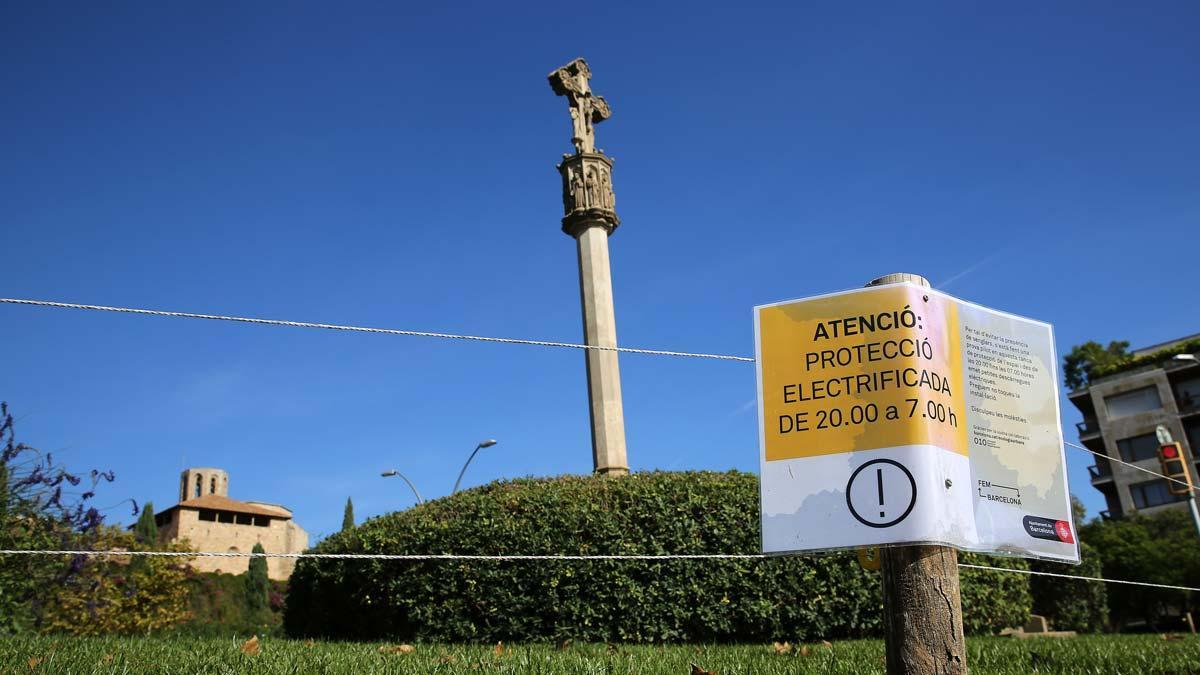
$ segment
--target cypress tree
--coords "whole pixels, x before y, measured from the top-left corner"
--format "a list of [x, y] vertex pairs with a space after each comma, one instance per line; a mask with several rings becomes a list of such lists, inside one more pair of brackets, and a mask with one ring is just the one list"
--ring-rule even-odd
[[156, 546], [158, 541], [158, 530], [154, 515], [154, 508], [152, 502], [146, 502], [143, 506], [139, 517], [133, 529], [136, 540], [140, 543], [144, 545], [152, 548]]
[[348, 497], [345, 506], [342, 527], [342, 531], [351, 529], [355, 526], [353, 506], [351, 499]]
[[[260, 557], [251, 557], [249, 563], [248, 569], [245, 579], [245, 586], [247, 603], [249, 607], [256, 610], [264, 608], [268, 605], [268, 593], [269, 587], [266, 558]], [[256, 543], [252, 550], [255, 554], [266, 552], [261, 543]]]

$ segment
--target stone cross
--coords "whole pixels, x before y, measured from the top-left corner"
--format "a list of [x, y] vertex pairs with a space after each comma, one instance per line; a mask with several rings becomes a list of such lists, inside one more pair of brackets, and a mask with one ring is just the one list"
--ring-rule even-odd
[[617, 346], [608, 239], [620, 222], [616, 214], [612, 183], [613, 159], [595, 149], [594, 125], [612, 115], [604, 98], [592, 94], [589, 83], [590, 71], [584, 59], [577, 59], [549, 74], [550, 85], [556, 94], [567, 97], [573, 124], [574, 155], [566, 155], [558, 167], [562, 180], [564, 213], [561, 229], [576, 240], [577, 248], [585, 344], [608, 349], [587, 349], [585, 353], [595, 474], [622, 475], [628, 473], [621, 387], [617, 352], [611, 349]]
[[578, 154], [595, 152], [594, 124], [602, 121], [611, 116], [611, 111], [605, 99], [592, 93], [590, 87], [591, 72], [586, 62], [581, 57], [557, 69], [548, 76], [552, 88], [558, 96], [567, 96], [573, 127], [572, 141]]

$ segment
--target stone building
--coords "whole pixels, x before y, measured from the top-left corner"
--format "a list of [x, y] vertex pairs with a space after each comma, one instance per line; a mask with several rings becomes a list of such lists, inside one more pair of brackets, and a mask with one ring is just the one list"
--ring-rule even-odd
[[[180, 478], [179, 503], [156, 514], [160, 543], [184, 541], [195, 551], [250, 552], [256, 543], [261, 543], [267, 553], [297, 553], [308, 548], [308, 533], [293, 521], [291, 511], [283, 506], [260, 502], [235, 500], [228, 497], [228, 475], [224, 470], [212, 468], [190, 468], [183, 471]], [[198, 571], [241, 574], [247, 570], [249, 558], [198, 557], [192, 560], [191, 566]], [[287, 579], [295, 568], [296, 559], [268, 558], [268, 574], [271, 579]]]
[[[1131, 357], [1149, 360], [1144, 364], [1092, 380], [1087, 387], [1070, 393], [1068, 398], [1082, 414], [1084, 420], [1077, 425], [1081, 444], [1101, 455], [1089, 469], [1092, 485], [1104, 495], [1108, 508], [1100, 514], [1105, 518], [1119, 518], [1136, 513], [1153, 513], [1166, 509], [1187, 509], [1188, 496], [1171, 494], [1168, 481], [1107, 459], [1116, 458], [1156, 473], [1160, 472], [1156, 428], [1163, 425], [1182, 446], [1185, 458], [1191, 465], [1194, 478], [1200, 471], [1200, 366], [1195, 354], [1186, 354], [1171, 358], [1183, 345], [1200, 340], [1200, 334], [1133, 351]], [[1162, 358], [1148, 358], [1163, 353]]]

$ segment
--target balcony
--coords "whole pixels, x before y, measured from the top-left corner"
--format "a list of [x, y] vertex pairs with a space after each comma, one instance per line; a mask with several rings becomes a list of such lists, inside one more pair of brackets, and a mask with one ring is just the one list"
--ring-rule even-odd
[[1075, 424], [1081, 441], [1087, 438], [1096, 437], [1100, 436], [1100, 427], [1097, 420], [1086, 418], [1082, 421]]
[[1189, 417], [1195, 415], [1200, 414], [1200, 398], [1195, 397], [1189, 392], [1182, 392], [1177, 395], [1176, 402], [1180, 417]]
[[1113, 477], [1112, 475], [1111, 468], [1107, 463], [1100, 463], [1088, 467], [1088, 470], [1091, 475], [1091, 479], [1093, 484], [1104, 481], [1111, 481]]

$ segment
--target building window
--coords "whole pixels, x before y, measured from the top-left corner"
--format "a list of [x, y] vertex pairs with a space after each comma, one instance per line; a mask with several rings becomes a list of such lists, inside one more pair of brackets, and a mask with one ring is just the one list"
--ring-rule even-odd
[[240, 513], [236, 515], [236, 524], [241, 525], [248, 525], [252, 524], [253, 517], [249, 514]]
[[1130, 493], [1136, 508], [1141, 509], [1187, 500], [1189, 495], [1175, 495], [1171, 494], [1166, 480], [1158, 479], [1145, 482], [1133, 484], [1129, 486]]
[[217, 479], [215, 476], [210, 478], [210, 494], [216, 494], [217, 484]]
[[195, 482], [195, 497], [200, 497], [202, 494], [202, 475], [197, 474]]
[[207, 509], [200, 509], [198, 517], [200, 521], [204, 521], [215, 522], [217, 519], [217, 513], [215, 510]]
[[161, 513], [155, 516], [156, 527], [164, 527], [170, 523], [172, 518], [172, 511], [166, 511], [168, 512]]
[[1151, 386], [1131, 391], [1106, 397], [1105, 404], [1109, 418], [1118, 418], [1161, 409], [1162, 406], [1157, 387]]
[[253, 518], [253, 525], [261, 527], [268, 527], [270, 522], [269, 517], [256, 515]]
[[234, 513], [227, 511], [218, 511], [218, 521], [222, 523], [234, 523]]
[[1196, 452], [1200, 447], [1200, 421], [1188, 421], [1185, 425], [1185, 434], [1194, 458], [1196, 456]]
[[1150, 433], [1116, 441], [1122, 459], [1128, 462], [1134, 462], [1158, 458], [1158, 443], [1156, 434]]

